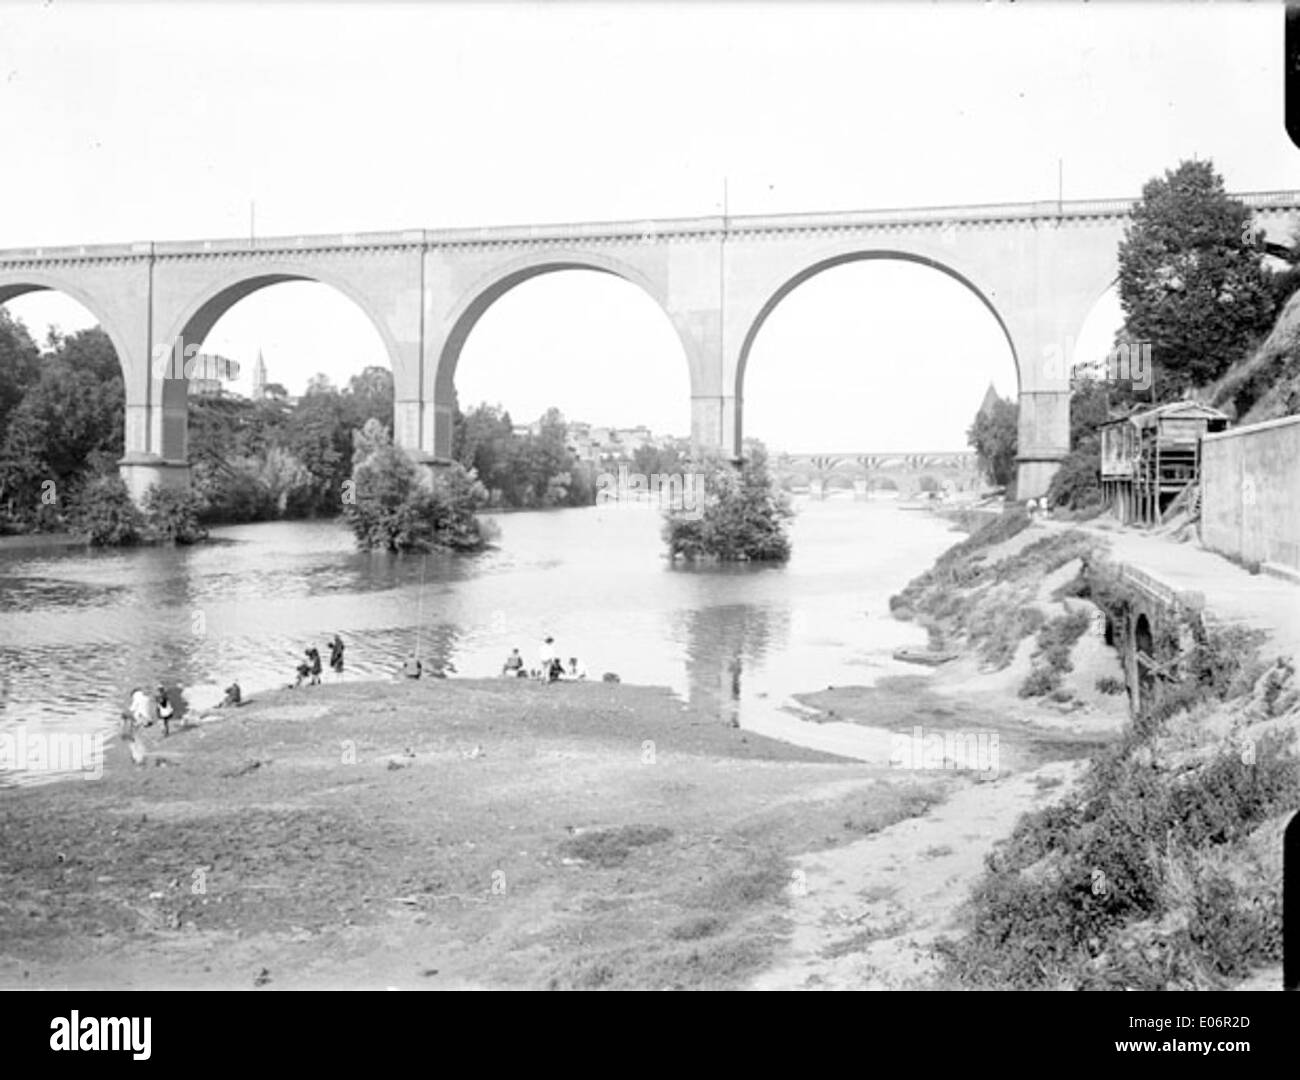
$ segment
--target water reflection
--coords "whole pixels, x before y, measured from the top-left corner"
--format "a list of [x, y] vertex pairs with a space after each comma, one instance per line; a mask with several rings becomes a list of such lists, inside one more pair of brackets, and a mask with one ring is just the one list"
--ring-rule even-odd
[[722, 721], [738, 727], [742, 713], [743, 677], [747, 664], [758, 668], [771, 649], [782, 649], [786, 643], [789, 625], [788, 611], [774, 612], [766, 606], [729, 604], [705, 607], [685, 613], [687, 645], [685, 662], [689, 703], [717, 715]]
[[0, 547], [0, 725], [20, 720], [67, 730], [110, 729], [132, 686], [166, 684], [191, 705], [209, 706], [235, 678], [247, 692], [287, 685], [306, 646], [322, 648], [336, 631], [345, 639], [347, 679], [388, 677], [417, 650], [426, 666], [453, 667], [462, 676], [497, 676], [510, 649], [517, 646], [531, 665], [540, 639], [552, 633], [564, 658], [578, 656], [593, 678], [614, 670], [625, 682], [665, 686], [729, 723], [751, 726], [758, 711], [778, 709], [791, 694], [835, 683], [867, 682], [891, 665], [890, 650], [921, 631], [888, 619], [887, 598], [955, 539], [944, 522], [877, 503], [805, 503], [795, 524], [793, 560], [785, 567], [675, 568], [664, 558], [657, 515], [612, 507], [500, 515], [500, 546], [477, 557], [409, 557], [355, 551], [349, 531], [334, 522], [273, 523], [219, 529], [212, 544], [189, 548], [94, 551], [65, 545]]

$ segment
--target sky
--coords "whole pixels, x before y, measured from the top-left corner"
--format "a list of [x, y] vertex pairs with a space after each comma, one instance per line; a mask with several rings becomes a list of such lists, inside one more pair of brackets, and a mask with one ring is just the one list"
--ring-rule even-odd
[[[208, 4], [0, 3], [0, 247], [269, 235], [710, 215], [731, 214], [857, 209], [1056, 199], [1060, 165], [1065, 199], [1136, 196], [1146, 181], [1191, 156], [1212, 159], [1232, 191], [1300, 188], [1300, 161], [1282, 126], [1282, 9], [1279, 5], [1081, 4], [652, 3]], [[1010, 396], [1018, 388], [1010, 352], [992, 317], [973, 295], [939, 272], [903, 263], [857, 263], [820, 273], [786, 297], [758, 335], [747, 371], [745, 432], [791, 451], [959, 450], [987, 384]], [[555, 404], [569, 417], [685, 435], [690, 425], [686, 363], [664, 315], [631, 283], [569, 270], [527, 282], [499, 299], [470, 335], [457, 372], [461, 404], [490, 401], [526, 421]], [[274, 285], [236, 304], [216, 326], [204, 347], [250, 365], [261, 349], [272, 378], [297, 393], [317, 370], [342, 384], [368, 364], [387, 362], [377, 336], [359, 309], [324, 285]], [[90, 318], [67, 299], [43, 293], [8, 304], [40, 337], [51, 322], [71, 331]], [[1114, 296], [1101, 302], [1080, 334], [1081, 348], [1103, 352], [1119, 322]]]

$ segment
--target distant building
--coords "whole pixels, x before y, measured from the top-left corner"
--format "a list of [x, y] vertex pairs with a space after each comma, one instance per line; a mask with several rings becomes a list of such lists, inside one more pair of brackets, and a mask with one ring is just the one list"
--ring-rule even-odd
[[239, 366], [237, 362], [215, 354], [199, 353], [186, 363], [186, 370], [188, 374], [188, 395], [192, 397], [213, 397], [232, 396], [226, 385], [239, 377]]

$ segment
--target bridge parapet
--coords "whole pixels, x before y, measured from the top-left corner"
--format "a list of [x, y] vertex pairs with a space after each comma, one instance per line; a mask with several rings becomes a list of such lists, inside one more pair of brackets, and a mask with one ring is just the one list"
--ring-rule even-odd
[[[941, 229], [962, 225], [1032, 224], [1037, 222], [1129, 217], [1138, 199], [1119, 198], [773, 214], [718, 216], [641, 220], [405, 230], [332, 234], [30, 247], [0, 250], [0, 266], [156, 257], [161, 258], [201, 257], [214, 254], [245, 255], [391, 249], [454, 249], [587, 243], [641, 243], [753, 237], [794, 233], [833, 233], [906, 229]], [[1274, 191], [1234, 195], [1258, 213], [1300, 213], [1300, 191]]]

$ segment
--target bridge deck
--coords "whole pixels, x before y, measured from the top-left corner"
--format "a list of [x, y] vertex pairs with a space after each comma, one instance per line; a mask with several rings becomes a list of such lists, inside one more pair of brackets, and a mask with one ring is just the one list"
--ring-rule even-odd
[[[790, 232], [889, 229], [1006, 222], [1078, 220], [1127, 217], [1138, 199], [1116, 198], [864, 210], [682, 218], [433, 229], [423, 228], [382, 232], [188, 240], [0, 249], [0, 262], [100, 258], [173, 258], [217, 253], [392, 248], [453, 248], [593, 240], [651, 241], [656, 239], [738, 237]], [[1268, 191], [1233, 195], [1258, 212], [1292, 212], [1300, 210], [1300, 191]]]

